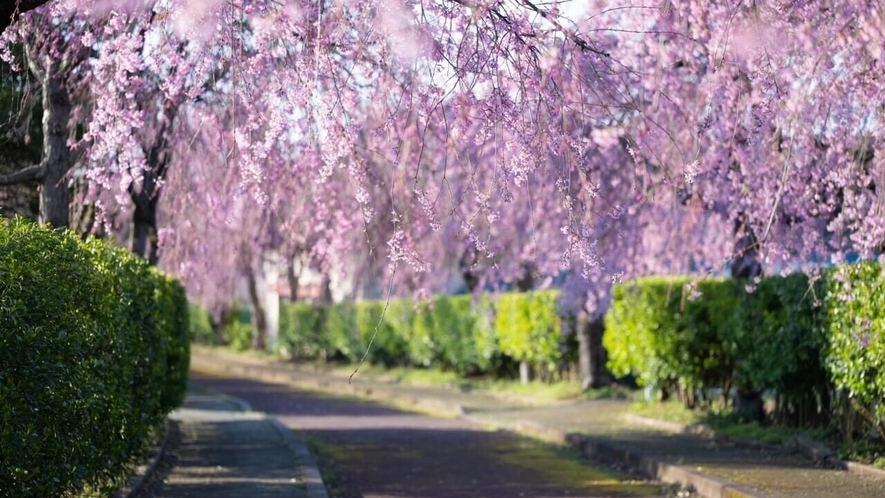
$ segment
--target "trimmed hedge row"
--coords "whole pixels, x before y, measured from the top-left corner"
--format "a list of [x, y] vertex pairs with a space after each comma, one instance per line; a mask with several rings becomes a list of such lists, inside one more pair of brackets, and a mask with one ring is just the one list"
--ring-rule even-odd
[[609, 368], [617, 375], [633, 375], [641, 385], [692, 393], [713, 388], [749, 393], [774, 392], [778, 398], [774, 416], [782, 422], [804, 424], [825, 422], [831, 414], [833, 396], [846, 398], [871, 426], [885, 433], [885, 308], [884, 276], [878, 263], [863, 263], [830, 269], [813, 278], [803, 274], [764, 278], [753, 290], [729, 279], [643, 278], [614, 286], [612, 307], [606, 318], [606, 329], [603, 341], [609, 355]]
[[353, 361], [359, 360], [374, 337], [367, 361], [388, 366], [407, 365], [439, 368], [467, 375], [496, 371], [508, 361], [524, 361], [539, 369], [548, 371], [556, 368], [566, 347], [557, 310], [556, 291], [504, 294], [496, 300], [486, 295], [475, 302], [471, 296], [437, 296], [428, 302], [417, 304], [410, 300], [374, 301], [336, 304], [322, 307], [301, 303], [286, 304], [281, 307], [279, 346], [284, 354], [301, 358], [338, 358]]
[[139, 258], [96, 239], [84, 243], [71, 233], [56, 231], [19, 220], [0, 224], [0, 487], [13, 497], [46, 497], [78, 492], [86, 485], [98, 488], [120, 475], [129, 459], [141, 449], [147, 436], [184, 397], [189, 359], [188, 307], [184, 289], [177, 281], [156, 271]]

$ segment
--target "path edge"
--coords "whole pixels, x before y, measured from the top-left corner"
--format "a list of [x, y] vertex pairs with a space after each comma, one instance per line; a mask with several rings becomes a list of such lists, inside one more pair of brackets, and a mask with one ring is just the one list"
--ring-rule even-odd
[[283, 424], [275, 417], [265, 414], [266, 419], [277, 431], [283, 437], [287, 444], [298, 459], [299, 463], [299, 472], [304, 481], [305, 486], [308, 498], [329, 498], [327, 490], [320, 471], [315, 459], [303, 441], [296, 435], [294, 431]]
[[[144, 485], [156, 470], [158, 465], [164, 458], [172, 431], [171, 426], [172, 422], [166, 417], [163, 424], [163, 434], [160, 443], [152, 453], [147, 462], [139, 467], [133, 474], [129, 476], [126, 486], [119, 489], [113, 494], [113, 498], [131, 498], [138, 494]], [[143, 467], [143, 471], [138, 470]]]
[[[520, 420], [506, 423], [472, 415], [463, 406], [432, 398], [417, 398], [409, 395], [397, 396], [395, 392], [380, 393], [376, 390], [349, 385], [340, 387], [324, 382], [307, 382], [293, 378], [290, 372], [279, 371], [259, 360], [261, 367], [233, 364], [222, 355], [215, 355], [206, 350], [196, 362], [192, 356], [192, 367], [199, 371], [220, 372], [263, 381], [294, 386], [309, 390], [349, 395], [365, 398], [399, 401], [419, 409], [432, 409], [438, 412], [443, 411], [480, 425], [508, 431], [536, 439], [569, 447], [586, 456], [616, 463], [627, 463], [649, 477], [664, 483], [688, 486], [705, 498], [769, 498], [768, 496], [748, 487], [700, 473], [690, 468], [632, 452], [588, 437], [578, 433], [570, 433], [532, 421]], [[276, 420], [276, 426], [292, 437], [298, 440], [290, 430]], [[329, 498], [325, 488], [321, 483], [323, 493], [309, 498]], [[319, 473], [312, 456], [304, 445], [317, 474]], [[211, 356], [216, 361], [205, 364], [206, 356]], [[318, 475], [319, 483], [323, 479]]]

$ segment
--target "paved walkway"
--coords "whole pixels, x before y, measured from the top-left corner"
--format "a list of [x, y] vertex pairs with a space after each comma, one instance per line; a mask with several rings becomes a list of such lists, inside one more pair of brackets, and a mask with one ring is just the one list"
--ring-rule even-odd
[[299, 474], [299, 462], [283, 435], [263, 414], [242, 411], [242, 406], [225, 397], [210, 393], [189, 392], [183, 407], [170, 416], [178, 425], [179, 441], [176, 448], [171, 448], [169, 461], [172, 467], [165, 479], [151, 490], [155, 498], [215, 497], [220, 498], [299, 498], [307, 496], [303, 478]]
[[467, 418], [490, 425], [543, 433], [550, 432], [552, 439], [562, 438], [564, 434], [578, 434], [589, 441], [679, 467], [713, 481], [733, 485], [733, 489], [747, 491], [749, 495], [776, 498], [885, 498], [885, 480], [818, 467], [815, 463], [787, 449], [749, 449], [743, 446], [719, 443], [702, 436], [668, 433], [648, 427], [629, 424], [624, 419], [629, 403], [615, 400], [589, 401], [543, 407], [529, 406], [516, 400], [502, 400], [481, 392], [462, 392], [444, 387], [399, 385], [357, 375], [353, 384], [348, 386], [347, 379], [284, 362], [275, 362], [204, 350], [195, 348], [192, 361], [195, 367], [287, 383], [293, 385], [341, 393], [352, 392], [386, 400], [399, 400], [421, 407], [467, 414]]
[[489, 430], [463, 419], [434, 417], [395, 409], [372, 402], [311, 392], [277, 384], [225, 376], [213, 376], [192, 372], [192, 381], [195, 385], [220, 391], [248, 401], [255, 409], [271, 414], [312, 442], [320, 460], [331, 473], [326, 475], [333, 495], [349, 498], [386, 498], [391, 497], [437, 498], [592, 497], [633, 497], [662, 495], [660, 486], [636, 482], [630, 477], [610, 470], [593, 467], [555, 447], [506, 432]]

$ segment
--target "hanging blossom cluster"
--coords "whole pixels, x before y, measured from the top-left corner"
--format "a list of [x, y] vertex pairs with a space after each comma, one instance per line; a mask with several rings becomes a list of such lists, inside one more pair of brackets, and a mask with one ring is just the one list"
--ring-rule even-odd
[[[885, 228], [882, 206], [883, 41], [885, 37], [883, 7], [873, 0], [838, 0], [823, 7], [812, 2], [776, 1], [764, 5], [693, 1], [638, 6], [625, 0], [592, 0], [581, 5], [523, 0], [456, 0], [202, 1], [56, 0], [50, 9], [80, 19], [79, 42], [93, 51], [83, 69], [91, 96], [81, 114], [87, 134], [82, 143], [92, 185], [103, 192], [131, 190], [151, 164], [152, 143], [164, 145], [172, 156], [165, 185], [167, 255], [192, 269], [197, 259], [218, 257], [208, 240], [252, 257], [269, 251], [308, 252], [317, 265], [390, 262], [406, 288], [443, 288], [436, 267], [472, 279], [513, 282], [527, 271], [550, 276], [567, 269], [604, 288], [613, 280], [653, 272], [720, 272], [739, 255], [754, 253], [770, 270], [853, 251], [867, 256], [881, 250]], [[213, 216], [203, 224], [227, 235], [190, 242], [181, 227], [200, 225], [183, 214], [185, 206]], [[604, 302], [605, 290], [600, 290], [591, 301]]]

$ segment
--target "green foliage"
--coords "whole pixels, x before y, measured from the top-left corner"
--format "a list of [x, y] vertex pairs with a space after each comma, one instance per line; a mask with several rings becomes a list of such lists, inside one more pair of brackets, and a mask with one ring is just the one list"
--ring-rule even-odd
[[828, 334], [825, 325], [824, 309], [818, 300], [824, 296], [822, 283], [812, 283], [805, 274], [796, 274], [785, 277], [769, 277], [762, 280], [751, 293], [743, 293], [734, 316], [734, 325], [722, 335], [730, 356], [735, 362], [735, 386], [747, 391], [775, 390], [779, 395], [780, 403], [793, 412], [805, 411], [806, 417], [816, 412], [817, 400], [827, 397], [831, 387], [823, 361], [827, 345]]
[[229, 346], [236, 351], [245, 351], [251, 348], [252, 344], [254, 329], [251, 319], [251, 310], [247, 307], [236, 304], [223, 312], [221, 317], [222, 343]]
[[361, 348], [368, 348], [368, 359], [371, 363], [383, 364], [388, 367], [405, 363], [407, 344], [405, 337], [396, 333], [396, 329], [386, 318], [387, 311], [385, 303], [380, 301], [364, 301], [356, 304], [356, 332]]
[[831, 341], [826, 364], [835, 386], [851, 399], [855, 409], [875, 428], [885, 437], [885, 379], [885, 293], [882, 289], [885, 284], [885, 278], [880, 265], [870, 262], [844, 266], [831, 271], [826, 277], [826, 318]]
[[358, 338], [356, 332], [356, 311], [353, 303], [339, 303], [341, 304], [327, 305], [324, 309], [323, 336], [329, 347], [329, 358], [337, 357], [353, 361], [358, 360], [365, 350]]
[[437, 296], [433, 300], [416, 304], [412, 300], [368, 301], [321, 306], [297, 303], [283, 305], [281, 312], [280, 339], [281, 349], [291, 351], [292, 356], [304, 358], [334, 358], [356, 361], [363, 355], [374, 333], [375, 338], [368, 357], [369, 362], [389, 366], [407, 366], [434, 367], [464, 375], [473, 375], [497, 371], [514, 351], [505, 352], [499, 346], [501, 337], [511, 338], [524, 347], [527, 360], [545, 368], [553, 367], [564, 358], [559, 318], [557, 314], [556, 291], [515, 295], [525, 313], [526, 328], [516, 332], [499, 330], [500, 326], [511, 322], [496, 319], [496, 308], [491, 296], [482, 296], [477, 302], [470, 296]]
[[0, 487], [16, 497], [51, 496], [77, 492], [85, 485], [99, 485], [119, 475], [129, 457], [139, 450], [152, 428], [181, 400], [185, 387], [189, 353], [187, 306], [183, 290], [176, 282], [152, 270], [143, 260], [100, 241], [80, 242], [72, 233], [55, 231], [18, 220], [0, 225], [0, 463]]
[[[612, 306], [607, 316], [604, 343], [609, 355], [609, 366], [616, 375], [634, 375], [642, 385], [669, 387], [677, 385], [692, 393], [694, 389], [733, 386], [744, 392], [776, 392], [773, 418], [776, 423], [809, 426], [831, 422], [847, 437], [876, 429], [885, 437], [885, 342], [885, 276], [877, 263], [868, 262], [829, 269], [814, 279], [802, 274], [764, 278], [749, 291], [728, 280], [705, 280], [698, 283], [699, 296], [694, 300], [686, 298], [687, 278], [644, 278], [614, 287]], [[849, 399], [853, 412], [833, 403], [834, 399]], [[853, 421], [858, 416], [868, 424], [863, 428]]]
[[552, 291], [503, 294], [498, 301], [495, 325], [496, 335], [501, 352], [517, 361], [525, 361], [532, 365], [553, 369], [561, 357], [561, 343], [564, 339], [561, 329], [561, 320], [557, 311], [557, 293]]
[[321, 333], [321, 327], [323, 320], [323, 314], [320, 308], [304, 303], [292, 303], [281, 306], [278, 342], [279, 351], [284, 357], [301, 358], [315, 358], [324, 354], [328, 347]]
[[190, 334], [192, 342], [205, 345], [214, 346], [220, 345], [221, 341], [212, 324], [211, 316], [209, 312], [194, 304], [189, 304], [189, 318]]
[[719, 337], [730, 330], [739, 292], [733, 281], [721, 279], [697, 280], [685, 277], [653, 277], [638, 279], [614, 286], [612, 293], [612, 305], [606, 317], [603, 343], [609, 355], [608, 367], [618, 376], [634, 375], [640, 385], [663, 387], [677, 386], [687, 389], [722, 387], [730, 381], [733, 362]]

